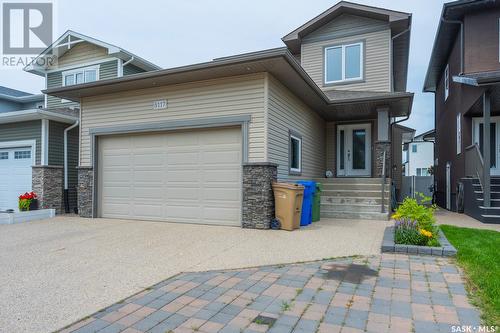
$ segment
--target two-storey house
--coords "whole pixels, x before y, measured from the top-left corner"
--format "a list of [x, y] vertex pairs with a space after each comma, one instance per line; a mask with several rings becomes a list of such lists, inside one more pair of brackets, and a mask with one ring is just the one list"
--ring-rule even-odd
[[435, 124], [436, 132], [435, 155], [435, 174], [437, 201], [439, 205], [450, 210], [464, 210], [468, 214], [484, 222], [500, 223], [500, 181], [495, 177], [500, 175], [500, 106], [499, 102], [500, 64], [499, 39], [500, 1], [479, 0], [475, 1], [462, 0], [444, 4], [424, 85], [424, 91], [435, 93]]
[[[80, 117], [79, 110], [79, 103], [55, 97], [44, 95], [18, 95], [7, 100], [0, 95], [0, 177], [0, 210], [17, 209], [17, 199], [20, 194], [32, 190], [38, 193], [41, 208], [55, 208], [58, 213], [62, 211], [72, 212], [76, 209], [79, 126]], [[72, 31], [67, 31], [26, 67], [25, 71], [44, 77], [46, 88], [66, 87], [77, 84], [95, 82], [158, 69], [160, 68], [133, 54], [115, 46]]]
[[77, 102], [81, 105], [79, 179], [79, 212], [81, 216], [231, 225], [266, 229], [274, 215], [274, 200], [271, 185], [272, 181], [293, 181], [301, 179], [316, 179], [324, 183], [322, 198], [322, 217], [387, 218], [391, 176], [394, 165], [391, 129], [396, 122], [407, 118], [411, 110], [413, 94], [406, 92], [406, 86], [411, 20], [410, 14], [346, 2], [340, 2], [282, 38], [285, 47], [215, 59], [210, 62], [69, 86], [46, 89], [46, 93], [54, 98]]

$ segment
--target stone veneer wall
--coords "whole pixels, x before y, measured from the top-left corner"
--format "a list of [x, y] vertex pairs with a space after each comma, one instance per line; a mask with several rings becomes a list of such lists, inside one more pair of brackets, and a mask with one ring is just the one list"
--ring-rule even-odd
[[62, 213], [63, 203], [63, 166], [32, 166], [32, 190], [38, 195], [39, 209], [55, 209], [57, 214]]
[[373, 177], [382, 177], [383, 159], [383, 152], [386, 151], [386, 161], [385, 165], [386, 169], [386, 173], [385, 174], [387, 178], [391, 177], [390, 171], [391, 169], [391, 141], [377, 141], [374, 145], [374, 173]]
[[270, 229], [270, 224], [275, 215], [274, 199], [272, 187], [272, 183], [277, 180], [277, 164], [271, 163], [245, 163], [243, 166], [243, 185], [242, 212], [242, 228], [266, 229]]
[[83, 217], [92, 218], [93, 216], [93, 167], [78, 167], [78, 183], [77, 187], [78, 205], [78, 210], [79, 216]]

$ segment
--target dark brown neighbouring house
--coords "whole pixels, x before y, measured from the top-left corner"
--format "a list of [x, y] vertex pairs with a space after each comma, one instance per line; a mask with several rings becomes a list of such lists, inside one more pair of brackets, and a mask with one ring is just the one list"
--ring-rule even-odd
[[436, 198], [439, 206], [455, 211], [464, 209], [465, 213], [483, 222], [500, 223], [500, 177], [500, 136], [500, 64], [499, 43], [500, 1], [484, 0], [462, 0], [444, 4], [424, 85], [424, 92], [433, 92], [435, 96], [435, 126], [436, 130], [435, 163]]

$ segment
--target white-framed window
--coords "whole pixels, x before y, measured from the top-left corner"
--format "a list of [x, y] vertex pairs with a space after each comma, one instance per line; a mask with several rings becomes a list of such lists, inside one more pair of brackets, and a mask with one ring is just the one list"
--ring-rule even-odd
[[7, 160], [9, 157], [9, 153], [7, 152], [0, 152], [0, 160]]
[[324, 80], [325, 84], [329, 84], [352, 81], [363, 80], [363, 69], [364, 57], [363, 42], [355, 42], [357, 43], [346, 44], [327, 47], [324, 50], [324, 67], [325, 75]]
[[461, 119], [461, 114], [459, 113], [456, 118], [456, 149], [457, 155], [461, 153], [462, 138]]
[[446, 101], [449, 95], [449, 65], [447, 64], [445, 68], [444, 75], [444, 97], [445, 101]]
[[99, 80], [99, 65], [82, 68], [66, 71], [62, 73], [62, 85], [67, 86], [92, 82]]
[[289, 157], [289, 167], [290, 173], [294, 174], [301, 173], [302, 160], [302, 139], [300, 135], [294, 133], [290, 133], [289, 140], [289, 146], [290, 144], [289, 152], [290, 156]]
[[419, 176], [429, 176], [429, 173], [428, 168], [416, 168], [416, 175]]
[[29, 150], [24, 150], [22, 151], [15, 151], [14, 154], [14, 159], [31, 159], [31, 151]]

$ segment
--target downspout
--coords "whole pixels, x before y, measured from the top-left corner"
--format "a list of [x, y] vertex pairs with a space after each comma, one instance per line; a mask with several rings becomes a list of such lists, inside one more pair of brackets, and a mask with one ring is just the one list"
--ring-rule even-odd
[[460, 24], [460, 73], [458, 74], [463, 74], [464, 72], [464, 25], [462, 21], [458, 20], [448, 20], [443, 17], [442, 16], [441, 20], [443, 23], [456, 24]]
[[[409, 32], [410, 32], [411, 28], [411, 24], [410, 24], [407, 29], [406, 29], [392, 37], [391, 38], [391, 58], [393, 58], [393, 48], [394, 40], [399, 37]], [[393, 59], [391, 59], [391, 91], [394, 91], [394, 76], [393, 63]]]
[[65, 213], [70, 213], [69, 205], [68, 190], [68, 141], [67, 136], [68, 138], [68, 132], [74, 128], [79, 125], [79, 120], [76, 120], [74, 124], [68, 127], [64, 130], [64, 197]]

